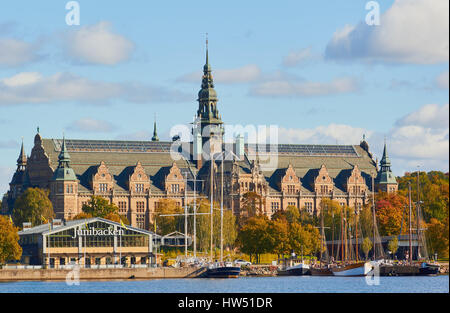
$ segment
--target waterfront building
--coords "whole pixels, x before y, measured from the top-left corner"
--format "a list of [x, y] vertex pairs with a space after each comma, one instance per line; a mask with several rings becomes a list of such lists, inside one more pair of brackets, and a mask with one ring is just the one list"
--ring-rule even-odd
[[24, 223], [23, 228], [19, 233], [19, 243], [23, 250], [21, 263], [27, 265], [44, 265], [54, 268], [77, 264], [82, 267], [105, 267], [121, 264], [125, 266], [135, 265], [148, 266], [156, 263], [156, 246], [160, 244], [161, 237], [149, 231], [125, 225], [101, 218], [91, 218], [81, 220], [63, 221], [56, 219], [50, 223], [32, 227], [30, 223]]
[[[195, 197], [210, 197], [210, 168], [214, 170], [213, 179], [220, 183], [219, 172], [221, 161], [217, 159], [212, 166], [206, 155], [219, 152], [226, 146], [233, 158], [224, 162], [224, 185], [225, 207], [233, 210], [236, 215], [240, 214], [245, 193], [254, 192], [261, 196], [263, 213], [269, 216], [290, 206], [295, 206], [313, 215], [319, 212], [322, 199], [329, 198], [359, 210], [370, 201], [373, 191], [397, 192], [397, 183], [392, 171], [385, 143], [380, 171], [364, 137], [359, 144], [343, 145], [278, 144], [265, 146], [262, 153], [254, 144], [244, 142], [243, 134], [238, 135], [232, 144], [224, 142], [224, 124], [219, 113], [218, 99], [213, 80], [212, 71], [207, 52], [203, 72], [201, 88], [198, 94], [198, 108], [192, 128], [192, 141], [182, 143], [180, 138], [175, 138], [171, 141], [160, 141], [157, 132], [157, 126], [155, 120], [153, 136], [149, 141], [92, 140], [43, 138], [38, 129], [30, 156], [26, 156], [22, 145], [17, 165], [17, 170], [11, 181], [9, 190], [3, 200], [3, 214], [11, 214], [15, 200], [27, 187], [38, 187], [50, 190], [50, 196], [57, 218], [68, 220], [81, 212], [81, 208], [93, 195], [102, 196], [118, 206], [120, 214], [127, 217], [132, 226], [148, 230], [155, 216], [155, 210], [162, 199], [173, 198], [180, 207], [193, 203]], [[276, 157], [276, 165], [270, 169], [262, 166], [266, 156]], [[199, 181], [194, 190], [193, 178]], [[179, 155], [175, 160], [172, 155]]]

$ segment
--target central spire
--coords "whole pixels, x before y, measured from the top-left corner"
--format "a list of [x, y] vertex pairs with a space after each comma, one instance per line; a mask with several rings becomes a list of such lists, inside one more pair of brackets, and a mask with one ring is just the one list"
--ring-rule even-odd
[[203, 73], [202, 80], [201, 89], [198, 94], [199, 107], [197, 113], [197, 117], [201, 119], [201, 124], [222, 124], [222, 122], [217, 108], [217, 104], [218, 100], [216, 90], [215, 92], [211, 67], [209, 63], [209, 56], [208, 37], [206, 37], [206, 62], [203, 68]]

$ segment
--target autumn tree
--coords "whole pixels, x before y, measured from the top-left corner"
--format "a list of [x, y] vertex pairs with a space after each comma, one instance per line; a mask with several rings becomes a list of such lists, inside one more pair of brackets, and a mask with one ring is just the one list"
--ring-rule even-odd
[[449, 229], [448, 218], [445, 224], [441, 222], [435, 218], [431, 218], [430, 223], [429, 223], [426, 231], [426, 235], [428, 243], [429, 252], [433, 254], [437, 253], [441, 257], [449, 257]]
[[398, 237], [396, 236], [388, 242], [388, 250], [391, 252], [394, 257], [397, 251], [399, 246]]
[[157, 202], [155, 212], [155, 217], [157, 229], [159, 234], [165, 235], [182, 229], [182, 222], [185, 218], [181, 216], [160, 216], [162, 215], [183, 214], [184, 212], [183, 208], [173, 199], [162, 199]]
[[404, 214], [405, 207], [407, 203], [407, 199], [400, 194], [391, 193], [379, 192], [377, 196], [376, 207], [376, 217], [378, 225], [379, 232], [381, 236], [385, 236], [398, 235], [402, 227], [402, 221], [405, 222], [404, 219], [405, 215]]
[[259, 215], [263, 215], [264, 211], [265, 202], [262, 196], [255, 192], [248, 192], [243, 195], [242, 203], [238, 218], [238, 224], [241, 225], [247, 219]]
[[278, 218], [269, 222], [268, 233], [270, 240], [269, 246], [270, 252], [276, 253], [279, 259], [279, 256], [290, 252], [291, 248], [290, 240], [289, 235], [289, 228], [290, 228], [288, 220], [284, 218]]
[[14, 226], [10, 219], [5, 216], [0, 215], [0, 265], [5, 264], [7, 261], [20, 260], [22, 253], [22, 249], [18, 243], [19, 239], [18, 228]]
[[42, 224], [42, 217], [46, 220], [50, 220], [54, 218], [55, 214], [54, 213], [52, 204], [48, 196], [50, 191], [37, 188], [27, 188], [25, 192], [20, 195], [15, 202], [14, 207], [12, 214], [13, 221], [17, 226], [21, 226], [25, 222], [31, 222], [32, 226], [34, 226]]
[[260, 254], [270, 252], [272, 239], [271, 241], [269, 230], [270, 222], [268, 218], [263, 215], [252, 217], [247, 219], [245, 223], [241, 228], [239, 232], [237, 241], [239, 245], [242, 252], [248, 254], [250, 257], [250, 261], [252, 260], [252, 256], [255, 256], [256, 261], [258, 264]]
[[289, 240], [290, 248], [298, 254], [302, 252], [306, 255], [316, 254], [314, 253], [320, 252], [321, 246], [320, 234], [318, 229], [313, 226], [308, 224], [302, 225], [296, 222], [289, 225]]

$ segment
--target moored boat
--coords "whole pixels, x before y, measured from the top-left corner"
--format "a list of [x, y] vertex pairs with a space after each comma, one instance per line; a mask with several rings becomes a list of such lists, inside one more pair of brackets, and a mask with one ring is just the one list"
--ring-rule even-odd
[[369, 262], [360, 262], [358, 263], [350, 264], [339, 267], [332, 268], [331, 270], [334, 276], [367, 276], [372, 270], [374, 266]]
[[331, 268], [327, 267], [311, 267], [310, 270], [310, 274], [313, 276], [333, 276], [333, 272], [332, 272]]
[[297, 276], [308, 275], [310, 274], [310, 267], [309, 265], [302, 262], [302, 263], [297, 264], [292, 266], [287, 267], [286, 270], [287, 275]]
[[440, 266], [439, 264], [423, 263], [422, 263], [419, 269], [419, 275], [435, 275], [439, 274], [440, 270]]
[[241, 268], [240, 266], [235, 266], [230, 262], [217, 262], [208, 266], [207, 272], [206, 273], [206, 277], [211, 278], [238, 278], [240, 274]]

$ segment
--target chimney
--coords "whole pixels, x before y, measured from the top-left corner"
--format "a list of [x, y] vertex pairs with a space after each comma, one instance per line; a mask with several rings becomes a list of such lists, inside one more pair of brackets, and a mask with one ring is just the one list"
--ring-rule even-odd
[[21, 230], [27, 230], [32, 228], [32, 226], [31, 222], [23, 222], [23, 229]]
[[239, 159], [239, 160], [243, 160], [244, 156], [244, 138], [242, 134], [239, 134], [236, 138], [236, 154]]
[[195, 130], [194, 128], [193, 145], [193, 159], [197, 161], [197, 169], [200, 169], [202, 166], [202, 138], [198, 128], [196, 128]]

